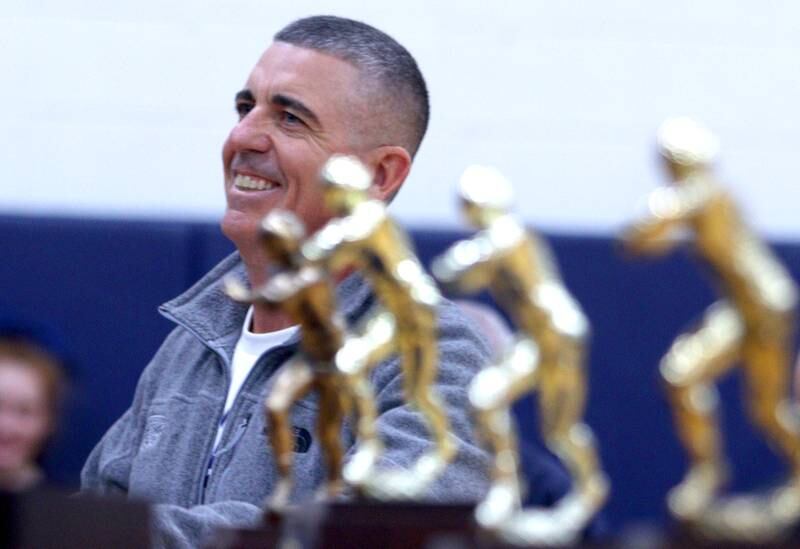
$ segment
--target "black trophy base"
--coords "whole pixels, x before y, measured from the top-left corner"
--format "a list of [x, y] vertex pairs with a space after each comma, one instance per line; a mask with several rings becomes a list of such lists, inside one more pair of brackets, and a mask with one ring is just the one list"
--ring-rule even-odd
[[252, 529], [230, 529], [219, 531], [211, 547], [229, 549], [264, 549], [283, 545], [306, 549], [361, 549], [373, 547], [392, 549], [427, 547], [436, 539], [455, 535], [465, 535], [471, 538], [474, 527], [472, 516], [474, 505], [444, 505], [417, 503], [404, 503], [358, 502], [309, 505], [287, 511], [281, 518], [266, 521], [261, 527]]
[[142, 549], [150, 546], [150, 512], [147, 504], [124, 499], [86, 495], [75, 497], [56, 490], [42, 489], [20, 494], [0, 493], [0, 547], [48, 549], [76, 549], [97, 548]]
[[[367, 548], [406, 549], [519, 549], [519, 546], [504, 543], [478, 528], [473, 519], [474, 505], [443, 505], [416, 503], [360, 502], [311, 505], [296, 508], [258, 528], [220, 531], [210, 547], [229, 549], [263, 549], [275, 547], [291, 547], [295, 549], [363, 549]], [[676, 524], [667, 529], [641, 525], [625, 528], [621, 535], [588, 542], [578, 542], [577, 547], [623, 549], [786, 549], [800, 547], [800, 529], [784, 541], [762, 544], [740, 542], [703, 540], [690, 530]]]
[[705, 538], [688, 526], [674, 521], [666, 529], [653, 524], [638, 524], [624, 528], [621, 535], [616, 537], [611, 547], [622, 549], [791, 549], [800, 548], [800, 528], [796, 528], [782, 539], [758, 543], [745, 541], [714, 539]]

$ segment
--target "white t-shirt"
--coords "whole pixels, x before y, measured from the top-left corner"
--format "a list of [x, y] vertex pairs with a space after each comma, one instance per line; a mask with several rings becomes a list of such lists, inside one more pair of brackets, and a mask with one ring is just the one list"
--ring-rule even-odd
[[250, 330], [252, 322], [253, 310], [252, 305], [246, 313], [241, 335], [234, 349], [231, 365], [231, 378], [224, 409], [213, 448], [216, 449], [222, 434], [228, 414], [244, 382], [259, 358], [270, 349], [286, 342], [296, 331], [299, 327], [295, 326], [267, 333], [255, 333]]

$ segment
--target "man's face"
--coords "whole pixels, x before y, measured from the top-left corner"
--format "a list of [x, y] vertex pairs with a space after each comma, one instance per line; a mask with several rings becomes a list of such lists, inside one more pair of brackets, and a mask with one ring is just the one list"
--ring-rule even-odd
[[316, 51], [276, 42], [262, 56], [252, 71], [243, 90], [236, 95], [236, 105], [240, 119], [231, 131], [223, 148], [223, 158], [227, 209], [221, 225], [225, 234], [234, 241], [243, 255], [258, 249], [257, 238], [259, 221], [271, 210], [280, 208], [292, 211], [304, 222], [308, 233], [318, 230], [329, 218], [331, 213], [325, 208], [319, 177], [320, 168], [333, 153], [352, 153], [356, 137], [354, 121], [363, 113], [364, 105], [358, 94], [358, 71], [353, 65], [339, 59]]

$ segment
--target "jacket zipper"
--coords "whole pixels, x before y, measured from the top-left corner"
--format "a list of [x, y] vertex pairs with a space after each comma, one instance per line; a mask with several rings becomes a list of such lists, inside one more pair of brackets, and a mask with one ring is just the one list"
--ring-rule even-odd
[[242, 438], [251, 418], [252, 414], [247, 414], [240, 423], [234, 436], [224, 447], [212, 451], [208, 461], [203, 481], [201, 486], [200, 503], [205, 504], [206, 491], [210, 478], [212, 474], [215, 460], [217, 456], [231, 450], [239, 441]]
[[[198, 489], [197, 500], [199, 504], [205, 504], [206, 500], [206, 490], [213, 472], [215, 458], [223, 453], [223, 451], [228, 451], [233, 448], [243, 435], [252, 414], [248, 414], [240, 424], [238, 430], [233, 439], [220, 450], [212, 450], [210, 454], [203, 472], [202, 480], [199, 484]], [[240, 395], [252, 382], [252, 378], [256, 375], [258, 370], [263, 367], [267, 362], [276, 363], [275, 356], [281, 356], [278, 350], [296, 347], [295, 335], [287, 342], [271, 349], [258, 358], [255, 364], [245, 379], [229, 411], [230, 415], [235, 411], [240, 400]], [[292, 353], [290, 352], [284, 357], [281, 363], [285, 361]], [[230, 378], [228, 378], [228, 384], [230, 384]], [[225, 361], [225, 357], [220, 359]], [[211, 443], [213, 446], [213, 437]]]

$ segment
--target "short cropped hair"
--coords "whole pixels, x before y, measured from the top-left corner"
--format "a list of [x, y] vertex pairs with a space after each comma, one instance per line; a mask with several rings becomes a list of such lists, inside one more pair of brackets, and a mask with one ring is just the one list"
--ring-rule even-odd
[[337, 16], [313, 16], [294, 21], [275, 34], [274, 40], [328, 54], [348, 62], [358, 69], [362, 77], [377, 84], [380, 100], [390, 118], [377, 129], [400, 141], [413, 158], [426, 132], [429, 118], [429, 99], [426, 83], [413, 57], [402, 45], [385, 33], [365, 23]]

